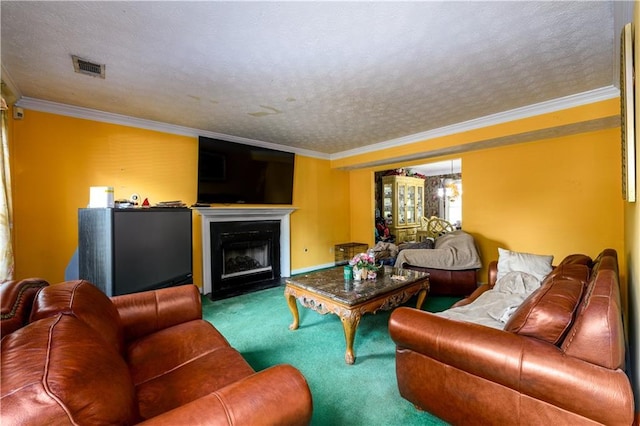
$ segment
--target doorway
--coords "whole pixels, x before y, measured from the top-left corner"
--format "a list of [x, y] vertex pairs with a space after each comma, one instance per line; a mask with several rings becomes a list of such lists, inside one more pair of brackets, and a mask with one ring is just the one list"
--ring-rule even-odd
[[425, 217], [429, 217], [436, 216], [446, 220], [454, 225], [457, 229], [461, 229], [462, 225], [462, 195], [463, 191], [462, 178], [462, 160], [458, 158], [449, 160], [430, 163], [426, 163], [422, 165], [408, 167], [411, 171], [425, 176]]
[[[383, 213], [385, 209], [383, 202], [384, 198], [383, 189], [383, 176], [394, 175], [416, 177], [424, 180], [424, 187], [422, 205], [422, 215], [427, 218], [434, 216], [444, 219], [452, 224], [458, 229], [462, 229], [462, 195], [463, 191], [462, 180], [462, 160], [459, 158], [443, 161], [428, 163], [397, 169], [375, 172], [376, 204], [375, 216], [377, 220], [384, 219], [390, 222], [389, 218], [384, 218]], [[416, 220], [416, 225], [420, 226], [420, 220]]]

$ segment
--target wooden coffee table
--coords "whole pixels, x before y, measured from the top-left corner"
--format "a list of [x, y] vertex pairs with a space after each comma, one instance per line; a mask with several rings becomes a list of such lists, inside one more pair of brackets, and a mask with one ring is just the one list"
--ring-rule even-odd
[[375, 280], [367, 280], [361, 281], [345, 280], [343, 276], [343, 267], [337, 267], [287, 278], [284, 293], [293, 317], [293, 323], [289, 326], [289, 330], [296, 330], [299, 325], [299, 315], [296, 300], [303, 306], [322, 314], [332, 313], [340, 317], [343, 326], [346, 342], [345, 362], [352, 365], [355, 361], [353, 346], [355, 334], [362, 315], [366, 313], [375, 313], [380, 310], [390, 310], [409, 300], [413, 295], [418, 294], [416, 307], [420, 309], [426, 297], [429, 287], [429, 273], [389, 267], [385, 267], [384, 274]]

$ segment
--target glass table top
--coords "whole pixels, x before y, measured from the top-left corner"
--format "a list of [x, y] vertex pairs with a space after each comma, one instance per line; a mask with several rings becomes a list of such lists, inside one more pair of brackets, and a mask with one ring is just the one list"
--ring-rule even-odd
[[429, 277], [429, 273], [385, 266], [378, 273], [376, 280], [365, 280], [357, 281], [344, 279], [344, 267], [340, 266], [333, 268], [294, 276], [286, 279], [286, 283], [329, 298], [334, 301], [350, 306], [365, 302], [385, 293], [391, 292]]

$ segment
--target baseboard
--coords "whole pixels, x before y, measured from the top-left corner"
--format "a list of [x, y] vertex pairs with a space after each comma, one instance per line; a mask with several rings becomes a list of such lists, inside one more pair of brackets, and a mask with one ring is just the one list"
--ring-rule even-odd
[[291, 271], [291, 276], [315, 271], [317, 270], [330, 268], [335, 266], [335, 263], [331, 262], [333, 263], [328, 263], [305, 268], [296, 269]]

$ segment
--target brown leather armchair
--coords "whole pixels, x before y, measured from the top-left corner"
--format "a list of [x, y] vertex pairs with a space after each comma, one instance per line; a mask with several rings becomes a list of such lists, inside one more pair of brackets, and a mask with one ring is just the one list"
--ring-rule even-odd
[[[312, 411], [312, 398], [306, 381], [300, 372], [290, 365], [278, 365], [257, 373], [212, 325], [202, 319], [200, 294], [196, 286], [189, 285], [109, 298], [87, 281], [74, 281], [43, 287], [35, 296], [28, 323], [2, 338], [0, 410], [3, 425], [20, 424], [178, 424], [281, 424], [304, 425], [310, 422]], [[4, 284], [2, 294], [18, 294], [11, 289], [5, 293]]]

